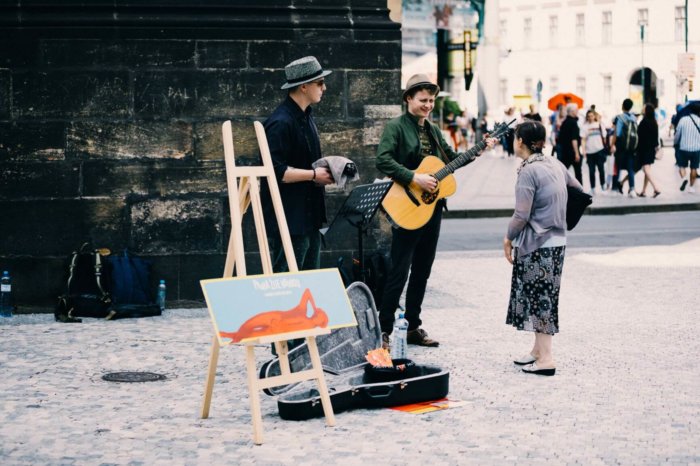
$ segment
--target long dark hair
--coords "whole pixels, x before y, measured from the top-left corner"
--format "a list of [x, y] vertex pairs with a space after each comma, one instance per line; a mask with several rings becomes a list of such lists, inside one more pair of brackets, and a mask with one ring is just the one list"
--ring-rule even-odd
[[515, 137], [522, 139], [522, 143], [533, 153], [542, 152], [545, 143], [546, 135], [546, 131], [544, 126], [540, 121], [528, 120], [519, 124], [515, 129]]
[[645, 104], [643, 108], [643, 119], [648, 121], [649, 123], [655, 125], [653, 126], [658, 126], [658, 124], [655, 117], [655, 110], [653, 105], [651, 104]]

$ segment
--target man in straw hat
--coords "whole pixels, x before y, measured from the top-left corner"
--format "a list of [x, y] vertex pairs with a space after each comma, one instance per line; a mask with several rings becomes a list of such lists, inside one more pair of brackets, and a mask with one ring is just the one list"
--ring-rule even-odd
[[[324, 71], [315, 56], [307, 56], [294, 61], [285, 67], [286, 81], [281, 88], [289, 91], [287, 97], [264, 123], [270, 151], [296, 259], [299, 270], [319, 269], [320, 265], [320, 254], [321, 238], [319, 229], [326, 220], [325, 203], [325, 186], [334, 182], [329, 168], [313, 168], [311, 164], [322, 157], [318, 131], [312, 113], [311, 105], [319, 104], [326, 88], [324, 78], [332, 72]], [[288, 269], [268, 189], [262, 189], [262, 198], [274, 272], [282, 272]]]
[[[378, 146], [376, 167], [399, 184], [407, 185], [413, 182], [429, 193], [437, 188], [438, 180], [430, 174], [414, 172], [425, 156], [436, 156], [446, 163], [460, 156], [445, 140], [439, 128], [428, 120], [440, 89], [424, 74], [416, 74], [408, 80], [403, 96], [407, 112], [387, 123]], [[435, 255], [440, 229], [442, 213], [445, 203], [444, 199], [438, 202], [431, 219], [423, 226], [412, 231], [396, 226], [392, 228], [391, 267], [386, 283], [380, 308], [380, 321], [384, 348], [389, 346], [389, 336], [392, 332], [394, 317], [404, 286], [408, 280], [405, 316], [409, 323], [407, 338], [409, 344], [433, 347], [439, 346], [439, 342], [428, 337], [427, 332], [421, 328], [421, 308]], [[486, 141], [491, 148], [495, 143], [495, 139], [490, 138]]]

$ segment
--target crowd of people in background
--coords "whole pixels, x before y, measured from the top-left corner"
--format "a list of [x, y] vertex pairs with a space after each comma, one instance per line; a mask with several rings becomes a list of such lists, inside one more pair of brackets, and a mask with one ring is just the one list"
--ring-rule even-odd
[[[588, 168], [589, 193], [593, 195], [623, 194], [632, 197], [659, 197], [662, 189], [653, 172], [653, 163], [662, 156], [661, 134], [657, 109], [650, 102], [644, 105], [639, 115], [632, 111], [634, 105], [632, 99], [624, 99], [619, 113], [607, 119], [597, 111], [595, 104], [583, 109], [573, 102], [566, 102], [560, 105], [544, 120], [534, 104], [530, 104], [527, 112], [512, 106], [505, 108], [500, 119], [492, 119], [485, 113], [477, 118], [465, 110], [458, 114], [452, 111], [443, 116], [443, 127], [454, 150], [464, 150], [474, 143], [476, 135], [490, 132], [495, 122], [508, 122], [515, 118], [519, 122], [530, 120], [548, 123], [550, 155], [557, 157], [567, 168], [572, 168], [576, 179], [583, 184], [583, 162]], [[678, 105], [668, 131], [673, 133], [675, 158], [679, 177], [677, 189], [686, 193], [695, 193], [700, 153], [700, 102], [691, 102], [684, 105]], [[504, 157], [514, 157], [513, 136], [512, 132], [499, 140]], [[641, 187], [635, 185], [635, 176], [640, 170], [644, 176]]]

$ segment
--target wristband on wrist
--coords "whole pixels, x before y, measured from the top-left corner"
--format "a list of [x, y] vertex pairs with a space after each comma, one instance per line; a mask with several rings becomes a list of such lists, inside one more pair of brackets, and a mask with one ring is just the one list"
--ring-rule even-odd
[[311, 181], [314, 181], [316, 177], [316, 174], [315, 169], [316, 168], [312, 169], [313, 175]]

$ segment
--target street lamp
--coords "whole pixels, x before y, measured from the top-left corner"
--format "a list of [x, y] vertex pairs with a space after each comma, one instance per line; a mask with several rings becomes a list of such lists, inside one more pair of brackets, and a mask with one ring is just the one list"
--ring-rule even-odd
[[648, 10], [640, 10], [639, 12], [638, 23], [640, 27], [641, 52], [642, 54], [641, 78], [642, 96], [642, 110], [646, 100], [645, 74], [644, 57], [644, 51], [645, 27], [648, 22], [646, 14]]

